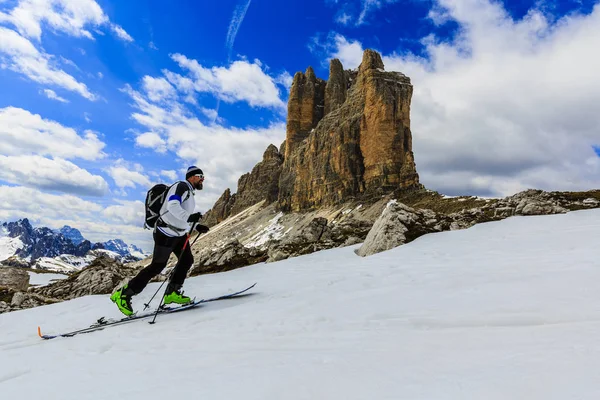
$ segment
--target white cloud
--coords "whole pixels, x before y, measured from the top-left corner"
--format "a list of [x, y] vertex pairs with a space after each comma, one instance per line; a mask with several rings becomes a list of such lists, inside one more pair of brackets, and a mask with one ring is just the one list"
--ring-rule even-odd
[[134, 90], [130, 87], [124, 88], [133, 100], [137, 110], [131, 117], [158, 137], [163, 138], [167, 149], [175, 153], [185, 163], [180, 166], [197, 165], [204, 170], [206, 178], [204, 191], [197, 198], [198, 210], [208, 210], [227, 187], [237, 191], [237, 181], [241, 175], [249, 171], [262, 159], [262, 155], [269, 144], [280, 145], [285, 138], [285, 125], [281, 123], [265, 128], [248, 129], [226, 128], [215, 124], [205, 125], [185, 109], [180, 103], [173, 101], [158, 106], [152, 103], [144, 94]]
[[85, 131], [83, 135], [79, 135], [74, 129], [66, 127], [54, 121], [42, 119], [41, 116], [19, 108], [7, 107], [0, 110], [0, 154], [7, 155], [44, 155], [68, 159], [79, 158], [89, 160], [95, 160], [106, 156], [102, 151], [105, 144], [98, 139], [97, 135], [90, 131]]
[[6, 156], [0, 155], [0, 180], [7, 182], [44, 190], [50, 190], [86, 196], [104, 196], [108, 191], [108, 183], [100, 176], [91, 174], [87, 171], [70, 162], [60, 158], [51, 159], [39, 156]]
[[275, 78], [275, 82], [282, 85], [286, 88], [287, 91], [289, 91], [293, 82], [293, 76], [286, 71], [285, 71]]
[[33, 81], [43, 84], [51, 84], [78, 93], [82, 96], [90, 100], [94, 100], [95, 96], [90, 92], [85, 84], [78, 81], [72, 76], [53, 65], [51, 56], [38, 50], [29, 40], [21, 36], [15, 31], [0, 26], [0, 68], [9, 69], [26, 76]]
[[105, 241], [110, 239], [119, 238], [142, 247], [147, 251], [152, 250], [152, 232], [143, 229], [143, 213], [140, 219], [140, 202], [117, 201], [116, 205], [105, 207], [93, 202], [84, 200], [72, 195], [56, 195], [30, 188], [19, 186], [14, 187], [0, 186], [0, 220], [9, 221], [27, 217], [36, 226], [46, 226], [53, 229], [58, 229], [65, 225], [75, 227], [81, 231], [84, 237], [94, 242]]
[[107, 23], [108, 19], [98, 4], [93, 0], [79, 0], [75, 2], [67, 0], [20, 0], [15, 8], [11, 10], [6, 19], [15, 26], [18, 31], [23, 35], [37, 40], [41, 39], [42, 30], [41, 23], [46, 23], [52, 30], [73, 36], [80, 37], [93, 38], [91, 34], [85, 27], [86, 25], [97, 26]]
[[52, 31], [76, 37], [82, 37], [93, 39], [92, 31], [102, 35], [98, 28], [105, 26], [109, 27], [120, 39], [129, 42], [134, 40], [121, 26], [112, 23], [95, 0], [21, 0], [15, 2], [15, 7], [7, 14], [0, 14], [0, 22], [12, 24], [21, 35], [31, 38], [39, 42], [43, 33], [42, 24], [48, 26]]
[[[352, 21], [356, 27], [368, 23], [368, 18], [373, 12], [382, 8], [390, 4], [398, 3], [401, 0], [344, 0], [340, 1], [336, 0], [325, 0], [326, 4], [340, 8], [335, 18], [335, 22], [348, 27]], [[357, 8], [360, 9], [358, 16], [354, 15]]]
[[149, 99], [154, 102], [159, 102], [164, 100], [173, 99], [177, 97], [177, 92], [175, 88], [164, 78], [156, 78], [149, 76], [144, 76], [142, 83], [144, 89]]
[[97, 76], [99, 79], [103, 79], [104, 76], [102, 72], [97, 72]]
[[158, 48], [153, 41], [150, 41], [148, 45], [149, 48], [153, 50], [159, 50]]
[[275, 79], [266, 74], [258, 60], [251, 63], [247, 61], [235, 61], [228, 68], [222, 67], [205, 68], [196, 61], [179, 54], [173, 54], [172, 59], [178, 63], [181, 68], [188, 70], [191, 76], [187, 78], [173, 73], [166, 73], [167, 79], [181, 91], [189, 91], [193, 89], [198, 92], [205, 92], [212, 93], [220, 99], [227, 102], [246, 101], [251, 107], [271, 107], [285, 110], [286, 106], [280, 97], [280, 93], [276, 85]]
[[120, 26], [115, 24], [111, 24], [111, 30], [121, 39], [127, 42], [132, 42], [135, 40]]
[[133, 201], [115, 200], [120, 204], [109, 206], [102, 211], [103, 216], [128, 225], [136, 225], [140, 226], [143, 225], [145, 216], [145, 207], [143, 201]]
[[[571, 14], [556, 21], [549, 20], [540, 12], [532, 9], [522, 20], [514, 21], [502, 7], [501, 3], [475, 0], [443, 0], [434, 6], [436, 22], [453, 19], [461, 26], [455, 40], [449, 44], [431, 36], [422, 39], [429, 58], [425, 59], [412, 55], [387, 54], [383, 60], [387, 70], [401, 71], [411, 77], [414, 88], [411, 116], [411, 124], [416, 162], [423, 184], [450, 194], [464, 193], [506, 195], [523, 188], [532, 187], [550, 190], [581, 190], [600, 186], [600, 163], [591, 146], [600, 143], [600, 118], [596, 105], [600, 103], [600, 53], [591, 51], [600, 41], [600, 4], [588, 15]], [[340, 58], [345, 68], [357, 68], [363, 48], [359, 42], [348, 40], [338, 35], [335, 39], [331, 56]]]
[[65, 103], [68, 103], [69, 101], [57, 95], [53, 90], [49, 89], [45, 89], [41, 92], [44, 94], [50, 99]]
[[83, 116], [85, 121], [89, 123], [93, 122], [92, 121], [91, 118], [91, 114], [87, 112], [84, 112]]
[[231, 54], [233, 47], [234, 42], [240, 27], [244, 19], [251, 2], [251, 0], [245, 0], [235, 8], [234, 13], [230, 22], [228, 29], [226, 40], [226, 49], [228, 50], [229, 58], [231, 60]]
[[136, 136], [135, 141], [136, 145], [141, 146], [139, 147], [149, 148], [153, 149], [159, 153], [165, 153], [167, 149], [166, 147], [166, 143], [160, 136], [160, 135], [154, 132], [146, 132]]
[[122, 189], [130, 187], [130, 188], [134, 188], [139, 185], [144, 186], [149, 188], [151, 186], [151, 182], [143, 173], [143, 167], [138, 164], [130, 164], [123, 160], [119, 160], [107, 170], [108, 174], [112, 177], [118, 187]]
[[172, 181], [175, 181], [177, 178], [177, 172], [173, 170], [161, 170], [160, 172], [160, 176], [164, 177]]
[[342, 12], [336, 17], [335, 21], [339, 24], [344, 25], [349, 25], [349, 24], [352, 20], [352, 16], [346, 13], [346, 12]]

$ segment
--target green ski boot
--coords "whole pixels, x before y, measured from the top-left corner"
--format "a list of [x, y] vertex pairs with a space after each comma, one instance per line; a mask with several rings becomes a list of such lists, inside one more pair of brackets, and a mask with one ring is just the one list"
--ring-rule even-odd
[[128, 285], [126, 285], [116, 291], [110, 298], [117, 306], [121, 312], [127, 316], [133, 315], [133, 309], [131, 303], [131, 298], [134, 294], [132, 290], [128, 288]]
[[189, 304], [191, 302], [191, 298], [187, 296], [184, 296], [182, 291], [176, 290], [174, 290], [164, 296], [163, 300], [163, 304], [166, 305], [174, 303], [181, 305]]

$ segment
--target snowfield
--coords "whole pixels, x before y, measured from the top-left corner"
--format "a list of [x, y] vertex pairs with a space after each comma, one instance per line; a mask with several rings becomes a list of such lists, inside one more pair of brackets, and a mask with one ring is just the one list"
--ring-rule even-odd
[[[118, 317], [118, 312], [107, 296], [90, 296], [39, 308], [0, 315], [0, 398], [59, 400], [70, 399], [212, 399], [277, 400], [287, 399], [534, 400], [600, 400], [600, 209], [551, 216], [519, 217], [475, 226], [467, 230], [426, 235], [409, 244], [363, 259], [353, 253], [357, 246], [325, 251], [275, 263], [256, 265], [224, 273], [196, 277], [185, 282], [186, 293], [208, 298], [258, 282], [252, 295], [209, 304], [189, 311], [159, 316], [155, 325], [140, 321], [74, 337], [44, 341], [36, 336], [37, 325], [46, 333], [63, 332], [87, 326], [101, 316]], [[152, 283], [133, 303], [138, 308], [151, 296], [157, 285]]]

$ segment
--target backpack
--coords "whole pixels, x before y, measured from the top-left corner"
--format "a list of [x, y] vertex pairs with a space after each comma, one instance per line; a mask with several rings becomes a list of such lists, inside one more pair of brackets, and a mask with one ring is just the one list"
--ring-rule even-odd
[[[147, 193], [145, 203], [145, 211], [146, 213], [144, 227], [146, 229], [154, 229], [158, 220], [161, 216], [160, 211], [170, 188], [173, 187], [165, 184], [159, 183], [150, 188]], [[189, 190], [187, 196], [189, 198]], [[177, 181], [174, 185], [179, 183]]]
[[170, 187], [164, 184], [160, 183], [150, 188], [147, 193], [145, 203], [145, 211], [146, 213], [144, 227], [146, 229], [154, 229], [160, 215], [160, 211], [165, 199], [167, 193]]

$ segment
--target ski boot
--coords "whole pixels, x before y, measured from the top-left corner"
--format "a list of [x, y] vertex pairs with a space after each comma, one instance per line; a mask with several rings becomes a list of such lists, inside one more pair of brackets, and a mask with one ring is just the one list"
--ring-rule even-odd
[[133, 309], [131, 303], [131, 299], [134, 294], [132, 290], [128, 288], [127, 284], [116, 291], [110, 298], [117, 306], [121, 312], [127, 316], [133, 315]]
[[176, 304], [183, 305], [189, 304], [191, 302], [191, 298], [187, 296], [183, 295], [183, 291], [180, 290], [181, 287], [177, 288], [169, 286], [167, 289], [163, 299], [163, 305], [166, 305], [174, 303]]

